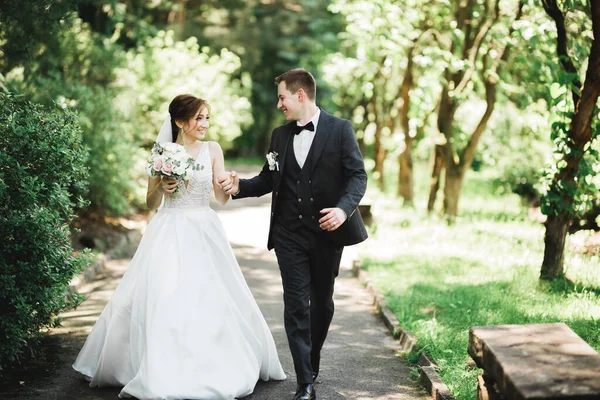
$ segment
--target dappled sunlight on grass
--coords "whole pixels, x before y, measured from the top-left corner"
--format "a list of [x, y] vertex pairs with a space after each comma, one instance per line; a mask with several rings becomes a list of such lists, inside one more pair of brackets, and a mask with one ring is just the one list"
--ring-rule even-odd
[[[415, 335], [421, 351], [426, 352], [438, 366], [440, 374], [457, 399], [476, 399], [476, 376], [481, 373], [472, 363], [467, 353], [468, 331], [473, 326], [510, 324], [564, 322], [593, 347], [600, 351], [600, 262], [598, 257], [577, 252], [582, 246], [584, 233], [569, 237], [565, 262], [566, 278], [549, 284], [538, 281], [544, 250], [544, 227], [538, 222], [530, 221], [517, 196], [498, 197], [489, 193], [490, 185], [478, 179], [466, 185], [460, 208], [461, 217], [451, 227], [437, 216], [425, 214], [425, 204], [417, 204], [415, 209], [401, 208], [397, 199], [375, 194], [372, 208], [377, 226], [373, 228], [368, 247], [361, 252], [363, 266], [369, 273], [375, 286], [382, 292], [401, 325]], [[413, 354], [408, 357], [414, 361], [417, 355]]]

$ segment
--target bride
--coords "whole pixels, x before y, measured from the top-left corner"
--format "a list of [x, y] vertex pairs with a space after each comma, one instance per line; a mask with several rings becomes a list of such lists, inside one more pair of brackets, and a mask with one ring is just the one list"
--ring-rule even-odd
[[210, 194], [213, 189], [217, 201], [224, 205], [229, 199], [217, 182], [217, 176], [225, 174], [222, 150], [218, 143], [203, 141], [209, 125], [209, 106], [206, 101], [190, 95], [179, 95], [169, 104], [170, 122], [165, 121], [157, 142], [171, 141], [184, 145], [198, 166], [189, 181], [177, 188], [176, 179], [152, 177], [148, 180], [147, 203], [150, 209], [157, 209], [164, 200], [164, 205], [152, 219], [125, 274], [88, 337], [73, 366], [90, 381], [90, 386], [122, 386], [119, 397], [134, 397], [141, 399], [231, 399], [252, 394], [257, 380], [284, 380], [286, 376], [280, 364], [272, 335], [244, 279], [219, 219], [209, 205]]

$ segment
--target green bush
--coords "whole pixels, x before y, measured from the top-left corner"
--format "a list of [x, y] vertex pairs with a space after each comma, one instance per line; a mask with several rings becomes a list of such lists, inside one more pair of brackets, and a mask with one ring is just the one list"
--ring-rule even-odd
[[143, 166], [136, 165], [137, 160], [145, 160], [145, 152], [142, 156], [138, 144], [134, 143], [132, 135], [125, 133], [123, 127], [127, 125], [125, 115], [114, 107], [112, 97], [115, 93], [112, 89], [99, 86], [91, 86], [75, 85], [71, 88], [77, 88], [77, 92], [70, 91], [65, 95], [69, 96], [69, 101], [61, 97], [58, 101], [64, 101], [63, 106], [68, 104], [77, 110], [82, 131], [83, 144], [89, 149], [89, 156], [85, 165], [89, 168], [89, 192], [87, 196], [91, 203], [91, 209], [113, 216], [132, 214], [135, 207], [139, 208], [143, 207], [143, 202], [136, 193], [137, 184], [135, 179], [141, 175], [138, 171], [144, 171]]
[[166, 116], [169, 102], [176, 94], [191, 93], [207, 99], [214, 114], [208, 139], [218, 141], [225, 150], [231, 148], [233, 142], [252, 121], [251, 106], [248, 100], [250, 93], [250, 77], [240, 73], [241, 64], [239, 56], [225, 49], [217, 53], [199, 45], [195, 37], [183, 42], [175, 41], [173, 32], [162, 32], [144, 41], [145, 45], [126, 50], [113, 40], [108, 40], [74, 15], [66, 19], [52, 42], [41, 54], [22, 68], [16, 68], [6, 74], [6, 86], [13, 91], [23, 93], [32, 101], [50, 107], [57, 104], [77, 111], [84, 144], [89, 150], [88, 166], [90, 184], [87, 198], [92, 203], [88, 211], [102, 215], [121, 216], [145, 208], [146, 177], [144, 171], [146, 156]]
[[[33, 102], [62, 109], [67, 107], [77, 112], [83, 143], [90, 151], [85, 165], [89, 170], [89, 190], [86, 197], [91, 203], [90, 211], [116, 216], [132, 213], [135, 207], [143, 204], [137, 192], [139, 184], [136, 180], [141, 174], [136, 175], [136, 170], [143, 171], [143, 167], [136, 166], [136, 160], [144, 159], [130, 131], [135, 129], [136, 121], [129, 123], [130, 118], [115, 106], [114, 101], [121, 90], [110, 84], [116, 78], [112, 70], [125, 61], [123, 50], [113, 42], [105, 40], [99, 34], [92, 32], [87, 24], [73, 16], [64, 21], [53, 42], [39, 57], [29, 62], [24, 70], [17, 68], [7, 74], [6, 82], [9, 89], [23, 93]], [[134, 128], [126, 130], [133, 124]]]
[[524, 205], [533, 206], [539, 205], [542, 187], [541, 178], [544, 165], [552, 157], [552, 146], [549, 137], [549, 129], [547, 117], [543, 112], [539, 110], [539, 105], [535, 104], [525, 110], [518, 110], [510, 105], [506, 105], [494, 115], [494, 119], [490, 125], [490, 134], [482, 138], [479, 154], [481, 159], [486, 166], [491, 167], [495, 170], [495, 178], [491, 181], [497, 195], [505, 195], [511, 192], [519, 195]]
[[66, 295], [69, 282], [75, 274], [87, 265], [89, 258], [86, 254], [74, 255], [71, 246], [68, 223], [73, 219], [75, 209], [86, 205], [83, 197], [86, 191], [88, 173], [85, 165], [87, 154], [81, 142], [81, 134], [76, 115], [68, 110], [60, 111], [49, 111], [40, 105], [7, 95], [0, 95], [0, 239], [0, 328], [0, 368], [18, 361], [24, 356], [35, 354], [35, 346], [44, 330], [57, 324], [56, 314], [75, 305], [79, 298]]
[[114, 86], [119, 88], [121, 92], [114, 102], [115, 106], [130, 118], [130, 124], [122, 127], [125, 133], [135, 138], [136, 142], [150, 147], [168, 113], [169, 102], [178, 94], [189, 93], [207, 100], [211, 107], [211, 126], [207, 139], [218, 141], [225, 151], [232, 148], [234, 139], [242, 135], [242, 130], [252, 123], [251, 105], [248, 99], [250, 95], [250, 77], [240, 73], [241, 61], [237, 55], [223, 48], [218, 54], [205, 46], [201, 47], [197, 38], [192, 37], [184, 41], [176, 41], [173, 31], [160, 31], [156, 36], [148, 38], [144, 46], [129, 50], [124, 67], [115, 69], [116, 79]]

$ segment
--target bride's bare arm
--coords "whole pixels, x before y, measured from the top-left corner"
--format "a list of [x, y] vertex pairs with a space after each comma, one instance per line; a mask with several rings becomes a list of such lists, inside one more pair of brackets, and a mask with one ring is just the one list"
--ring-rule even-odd
[[173, 193], [177, 186], [177, 182], [174, 178], [148, 177], [148, 186], [146, 199], [146, 203], [149, 209], [154, 210], [160, 206], [164, 193]]
[[148, 186], [146, 199], [146, 203], [149, 209], [153, 210], [157, 209], [160, 205], [164, 192], [162, 189], [161, 181], [161, 177], [148, 177]]
[[218, 182], [218, 176], [228, 175], [228, 171], [225, 171], [224, 162], [224, 158], [222, 150], [218, 142], [209, 142], [209, 146], [211, 156], [211, 160], [213, 165], [213, 187], [216, 199], [218, 203], [222, 205], [226, 204], [230, 197], [229, 195], [225, 193]]

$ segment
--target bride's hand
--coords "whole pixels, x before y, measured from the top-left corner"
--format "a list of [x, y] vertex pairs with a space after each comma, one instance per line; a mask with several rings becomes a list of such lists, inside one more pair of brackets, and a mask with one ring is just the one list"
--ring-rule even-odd
[[161, 184], [162, 190], [166, 193], [172, 194], [176, 189], [178, 184], [177, 180], [175, 178], [171, 177], [162, 177], [161, 180]]
[[224, 175], [218, 176], [217, 180], [222, 189], [226, 194], [230, 195], [234, 194], [238, 192], [239, 184], [239, 178], [234, 170]]

